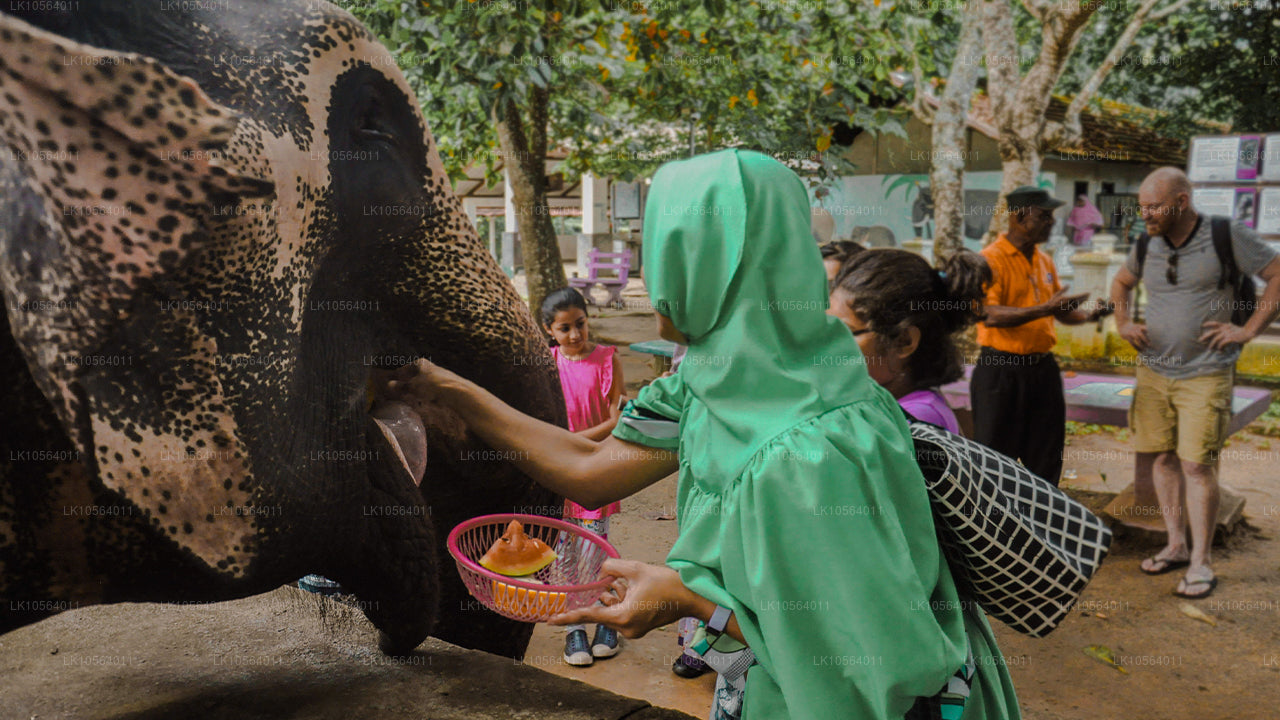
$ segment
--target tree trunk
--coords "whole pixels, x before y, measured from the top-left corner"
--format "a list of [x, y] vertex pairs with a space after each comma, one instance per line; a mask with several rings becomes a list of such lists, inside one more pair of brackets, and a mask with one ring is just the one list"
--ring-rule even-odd
[[1060, 123], [1050, 123], [1045, 138], [1047, 148], [1078, 144], [1082, 136], [1081, 113], [1105, 81], [1111, 71], [1131, 45], [1144, 25], [1149, 22], [1157, 22], [1179, 11], [1189, 4], [1189, 0], [1177, 0], [1159, 11], [1152, 11], [1159, 0], [1144, 0], [1131, 17], [1125, 29], [1112, 48], [1108, 55], [1076, 94]]
[[1062, 3], [1030, 3], [1028, 8], [1041, 24], [1041, 48], [1036, 61], [1024, 76], [1019, 73], [1020, 60], [1012, 10], [1008, 1], [987, 2], [987, 22], [985, 27], [992, 113], [1000, 133], [998, 144], [1002, 160], [1002, 177], [1001, 192], [988, 234], [988, 241], [1008, 229], [1008, 217], [1003, 196], [1020, 185], [1034, 185], [1046, 147], [1047, 109], [1056, 85], [1085, 25], [1101, 4], [1097, 2]]
[[1159, 12], [1152, 12], [1157, 0], [1142, 0], [1111, 52], [1069, 106], [1064, 121], [1050, 123], [1046, 117], [1047, 107], [1067, 61], [1074, 52], [1081, 33], [1103, 3], [1099, 0], [1076, 2], [1049, 2], [1045, 0], [1024, 0], [1024, 5], [1041, 26], [1040, 54], [1025, 76], [1019, 75], [1020, 60], [1010, 0], [986, 0], [985, 5], [984, 30], [989, 92], [993, 117], [1000, 136], [998, 141], [1003, 171], [1001, 192], [988, 234], [987, 241], [1008, 228], [1008, 219], [1003, 196], [1020, 185], [1033, 185], [1040, 168], [1042, 155], [1066, 143], [1077, 142], [1080, 132], [1079, 115], [1089, 99], [1098, 89], [1117, 60], [1132, 43], [1142, 25], [1149, 20], [1161, 19], [1184, 8], [1190, 0], [1176, 0]]
[[[977, 52], [980, 46], [980, 27], [983, 20], [982, 5], [976, 1], [966, 5], [956, 54], [939, 107], [933, 117], [930, 186], [934, 209], [935, 230], [933, 255], [938, 266], [964, 247], [964, 210], [963, 178], [967, 147], [965, 143], [967, 119], [978, 77]], [[923, 88], [918, 85], [917, 92], [923, 92]]]
[[528, 289], [528, 302], [539, 327], [542, 325], [538, 316], [543, 299], [553, 291], [568, 286], [546, 195], [545, 159], [547, 150], [548, 90], [535, 87], [529, 93], [527, 131], [515, 102], [510, 97], [504, 102], [502, 119], [496, 119], [499, 141], [507, 160], [506, 170], [512, 187], [513, 203], [517, 216]]

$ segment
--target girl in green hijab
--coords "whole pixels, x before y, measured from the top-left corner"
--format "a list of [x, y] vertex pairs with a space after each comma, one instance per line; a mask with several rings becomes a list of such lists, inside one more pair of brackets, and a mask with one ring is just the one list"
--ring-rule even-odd
[[[768, 156], [731, 149], [665, 165], [653, 178], [644, 223], [644, 276], [663, 337], [689, 345], [679, 373], [652, 382], [627, 408], [612, 436], [599, 444], [521, 414], [469, 381], [422, 359], [399, 391], [451, 406], [490, 446], [510, 451], [533, 480], [589, 508], [626, 497], [679, 469], [678, 502], [679, 534], [664, 566], [610, 560], [604, 571], [618, 579], [603, 605], [564, 614], [555, 623], [599, 622], [633, 638], [689, 615], [708, 622], [731, 611], [724, 633], [751, 648], [756, 663], [747, 674], [743, 717], [753, 720], [789, 718], [902, 718], [919, 698], [936, 696], [958, 670], [972, 666], [960, 599], [938, 546], [928, 499], [904, 417], [891, 396], [868, 377], [853, 337], [840, 322], [826, 315], [827, 289], [818, 249], [809, 236], [809, 200], [799, 177]], [[1016, 718], [1016, 707], [984, 708], [980, 692], [965, 707], [964, 718]]]

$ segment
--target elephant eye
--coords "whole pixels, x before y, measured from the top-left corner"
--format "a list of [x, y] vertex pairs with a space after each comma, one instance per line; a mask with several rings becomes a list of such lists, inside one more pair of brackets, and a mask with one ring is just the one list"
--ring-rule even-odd
[[394, 144], [396, 140], [393, 129], [390, 124], [386, 121], [384, 109], [376, 96], [369, 98], [362, 113], [361, 112], [353, 133], [358, 139], [369, 141], [385, 142]]

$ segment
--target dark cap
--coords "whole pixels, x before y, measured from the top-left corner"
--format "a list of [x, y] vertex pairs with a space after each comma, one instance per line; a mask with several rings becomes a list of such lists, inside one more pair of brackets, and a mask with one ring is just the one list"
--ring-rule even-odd
[[1066, 204], [1050, 196], [1046, 190], [1032, 186], [1021, 186], [1008, 193], [1005, 197], [1008, 209], [1011, 211], [1029, 207], [1039, 207], [1047, 209], [1055, 209]]

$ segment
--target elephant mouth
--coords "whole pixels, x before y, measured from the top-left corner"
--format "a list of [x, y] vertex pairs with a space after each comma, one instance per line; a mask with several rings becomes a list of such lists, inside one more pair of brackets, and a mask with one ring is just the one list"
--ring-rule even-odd
[[399, 400], [379, 399], [368, 412], [384, 435], [416, 485], [421, 485], [427, 462], [427, 441], [426, 426], [421, 415], [404, 402]]
[[391, 372], [375, 371], [369, 380], [370, 388], [378, 388], [371, 396], [369, 414], [395, 452], [397, 457], [415, 484], [421, 487], [427, 465], [429, 444], [437, 444], [436, 450], [447, 454], [465, 443], [467, 432], [463, 419], [450, 408], [405, 390], [403, 386], [392, 395], [388, 395], [388, 380], [402, 376], [406, 369]]

